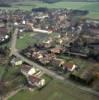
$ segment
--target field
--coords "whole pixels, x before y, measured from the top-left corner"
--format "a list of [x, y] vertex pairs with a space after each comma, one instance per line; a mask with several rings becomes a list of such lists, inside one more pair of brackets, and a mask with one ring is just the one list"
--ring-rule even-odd
[[5, 66], [1, 65], [0, 66], [0, 79], [1, 79], [5, 71]]
[[16, 46], [18, 49], [23, 49], [30, 45], [32, 45], [36, 43], [40, 43], [38, 42], [42, 41], [48, 37], [48, 34], [42, 33], [41, 34], [39, 33], [28, 32], [24, 32], [24, 34], [23, 32], [19, 39], [17, 39]]
[[[38, 1], [34, 1], [32, 2], [28, 3], [30, 2], [18, 3], [17, 2], [14, 6], [16, 5], [16, 7], [21, 5], [21, 7], [24, 6], [28, 6], [29, 8], [29, 5], [31, 9], [31, 5], [33, 7], [42, 7], [55, 8], [65, 8], [72, 9], [70, 8], [75, 9], [83, 9], [94, 10], [94, 11], [99, 9], [97, 9], [99, 4], [99, 3], [95, 2], [97, 3], [85, 2], [59, 2], [50, 4], [46, 3], [43, 3]], [[93, 9], [94, 8], [96, 9]]]
[[29, 32], [25, 33], [22, 33], [22, 35], [18, 40], [17, 38], [16, 47], [19, 49], [23, 49], [30, 45], [33, 45], [36, 41], [37, 40], [33, 39], [33, 35], [32, 37], [33, 33]]
[[13, 2], [12, 7], [6, 7], [8, 8], [2, 7], [0, 7], [2, 9], [18, 9], [19, 8], [25, 10], [31, 10], [33, 8], [40, 7], [55, 8], [62, 8], [75, 9], [88, 10], [89, 12], [89, 13], [86, 17], [94, 19], [99, 19], [99, 2], [59, 2], [50, 4], [41, 2], [39, 1], [35, 1], [31, 2], [26, 2], [14, 3]]
[[97, 97], [92, 95], [93, 94], [86, 93], [86, 92], [74, 87], [69, 85], [70, 84], [66, 85], [61, 82], [56, 80], [52, 80], [48, 85], [49, 86], [47, 86], [41, 90], [37, 90], [33, 92], [27, 91], [23, 91], [25, 90], [18, 92], [20, 93], [18, 93], [13, 97], [8, 100], [86, 100], [87, 97], [87, 100], [98, 100], [98, 99]]
[[[35, 92], [25, 91], [21, 91], [15, 95], [16, 96], [10, 98], [9, 100], [86, 100], [87, 97], [87, 100], [97, 100], [99, 99], [95, 96], [77, 88], [68, 84], [66, 84], [66, 85], [59, 81], [55, 80], [51, 80], [49, 84], [46, 87], [39, 91], [40, 90], [33, 91]], [[4, 8], [7, 9], [15, 9], [19, 8], [25, 10], [31, 10], [33, 8], [40, 7], [57, 8], [62, 8], [75, 9], [88, 10], [90, 12], [86, 17], [94, 19], [99, 19], [99, 3], [95, 3], [81, 2], [61, 2], [50, 4], [39, 2], [30, 2], [32, 3], [27, 2], [25, 4], [21, 3], [13, 4], [11, 8]], [[22, 49], [28, 46], [28, 45], [32, 45], [37, 42], [38, 42], [36, 38], [33, 38], [33, 37], [35, 34], [35, 32], [33, 36], [33, 33], [26, 33], [22, 35], [21, 38], [17, 39], [17, 43], [16, 46], [18, 49]], [[89, 63], [83, 62], [83, 65], [82, 62], [82, 61], [78, 59], [72, 59], [75, 63], [76, 61], [78, 65], [82, 65], [80, 67], [84, 67], [83, 66], [87, 67], [87, 64]], [[11, 78], [12, 80], [13, 76], [11, 77], [9, 76], [13, 75], [14, 70], [12, 70], [12, 71], [7, 74], [6, 73], [5, 79], [9, 79]], [[0, 76], [1, 76], [4, 70], [4, 68], [2, 67], [0, 67]]]
[[84, 68], [94, 66], [94, 63], [89, 61], [85, 59], [80, 59], [82, 58], [78, 57], [73, 56], [75, 57], [66, 55], [62, 54], [64, 55], [60, 55], [59, 58], [63, 59], [67, 62], [73, 63], [80, 67], [80, 68]]
[[33, 8], [40, 7], [57, 8], [62, 8], [75, 9], [88, 10], [89, 11], [89, 15], [88, 13], [87, 17], [95, 19], [99, 19], [99, 2], [94, 2], [96, 3], [90, 2], [59, 2], [51, 4], [39, 2], [35, 1], [37, 2], [30, 2], [32, 3], [26, 2], [24, 4], [22, 3], [18, 3], [13, 5], [13, 8], [19, 8], [25, 10], [29, 10]]

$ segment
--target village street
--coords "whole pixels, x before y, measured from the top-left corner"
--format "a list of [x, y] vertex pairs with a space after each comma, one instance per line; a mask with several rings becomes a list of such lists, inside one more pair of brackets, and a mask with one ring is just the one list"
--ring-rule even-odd
[[11, 48], [10, 57], [13, 53], [14, 55], [15, 49], [16, 51], [15, 45], [16, 47], [16, 42], [18, 30], [18, 28], [16, 28], [14, 33], [12, 35], [11, 44]]

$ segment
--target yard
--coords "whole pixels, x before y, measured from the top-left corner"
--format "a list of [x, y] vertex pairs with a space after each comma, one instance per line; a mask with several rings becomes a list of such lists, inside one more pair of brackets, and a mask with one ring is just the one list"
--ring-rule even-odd
[[4, 94], [5, 95], [12, 91], [16, 89], [17, 87], [22, 86], [27, 83], [27, 81], [25, 77], [20, 73], [20, 66], [16, 67], [15, 66], [13, 67], [6, 65], [4, 66], [0, 66], [0, 79], [2, 79], [1, 83], [2, 81], [4, 88], [3, 86], [3, 91], [0, 86], [0, 90], [1, 88], [0, 92]]
[[64, 55], [65, 54], [59, 56], [59, 58], [61, 58], [65, 60], [66, 62], [70, 62], [75, 64], [81, 68], [85, 68], [91, 66], [95, 65], [92, 63], [94, 62], [91, 62], [85, 59], [83, 59], [79, 57], [74, 57], [76, 56], [72, 57], [74, 56]]
[[[0, 65], [0, 79], [1, 77], [4, 82], [9, 82], [10, 83], [16, 81], [16, 82], [21, 81], [20, 83], [25, 84], [23, 83], [25, 78], [24, 77], [21, 73], [20, 68], [22, 66], [13, 66], [13, 67], [10, 65], [11, 66], [7, 65]], [[20, 80], [19, 81], [19, 79], [20, 79]]]
[[18, 40], [17, 38], [16, 47], [19, 49], [23, 49], [30, 45], [32, 45], [37, 42], [35, 38], [34, 40], [32, 35], [36, 34], [34, 33], [28, 32], [26, 33], [22, 33], [22, 35]]
[[33, 92], [27, 91], [23, 91], [25, 90], [18, 92], [20, 93], [18, 93], [13, 97], [8, 100], [86, 100], [87, 97], [87, 100], [98, 100], [98, 97], [95, 96], [91, 94], [87, 93], [84, 91], [74, 87], [75, 86], [71, 86], [68, 84], [66, 85], [61, 82], [56, 80], [52, 80], [46, 87], [41, 90], [37, 90]]
[[21, 34], [23, 35], [19, 37], [21, 38], [17, 39], [16, 47], [19, 49], [23, 49], [30, 45], [33, 45], [34, 43], [38, 43], [44, 40], [48, 37], [48, 34], [42, 33], [36, 33], [30, 32], [26, 32]]
[[0, 66], [0, 79], [1, 79], [5, 71], [5, 66], [1, 65]]

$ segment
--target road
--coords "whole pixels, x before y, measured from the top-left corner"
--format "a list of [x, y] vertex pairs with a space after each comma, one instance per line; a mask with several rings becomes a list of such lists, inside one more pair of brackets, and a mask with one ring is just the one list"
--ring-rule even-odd
[[12, 53], [13, 55], [16, 50], [16, 42], [17, 38], [18, 28], [16, 28], [14, 33], [12, 34], [11, 45], [11, 50], [10, 55], [11, 57]]
[[53, 71], [51, 70], [49, 70], [43, 67], [32, 61], [31, 61], [28, 59], [24, 57], [17, 52], [13, 54], [17, 57], [18, 57], [23, 61], [41, 70], [47, 74], [48, 75], [53, 77], [54, 78], [62, 81], [66, 84], [68, 84], [79, 89], [93, 94], [97, 96], [99, 96], [99, 92], [97, 92], [93, 90], [90, 88], [84, 87], [86, 86], [77, 85], [66, 79], [64, 77], [57, 74]]
[[16, 44], [17, 36], [18, 29], [16, 27], [14, 34], [12, 36], [11, 50], [11, 54], [16, 55], [14, 56], [18, 57], [23, 61], [41, 70], [48, 75], [53, 77], [54, 78], [62, 81], [66, 84], [68, 84], [81, 90], [85, 91], [94, 95], [99, 96], [99, 92], [97, 92], [91, 89], [92, 88], [87, 88], [87, 87], [76, 84], [75, 84], [72, 82], [66, 79], [62, 76], [59, 75], [53, 71], [45, 68], [42, 66], [26, 58], [20, 54], [16, 48]]
[[23, 61], [41, 70], [48, 75], [52, 76], [52, 77], [57, 79], [64, 80], [64, 78], [62, 76], [58, 75], [54, 72], [43, 67], [32, 61], [31, 61], [28, 59], [24, 57], [17, 52], [13, 54], [17, 57], [18, 57]]

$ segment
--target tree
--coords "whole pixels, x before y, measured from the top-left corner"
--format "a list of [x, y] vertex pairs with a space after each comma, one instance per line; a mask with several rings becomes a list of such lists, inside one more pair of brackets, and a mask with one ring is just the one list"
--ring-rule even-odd
[[6, 28], [7, 25], [7, 19], [3, 19], [3, 22]]

